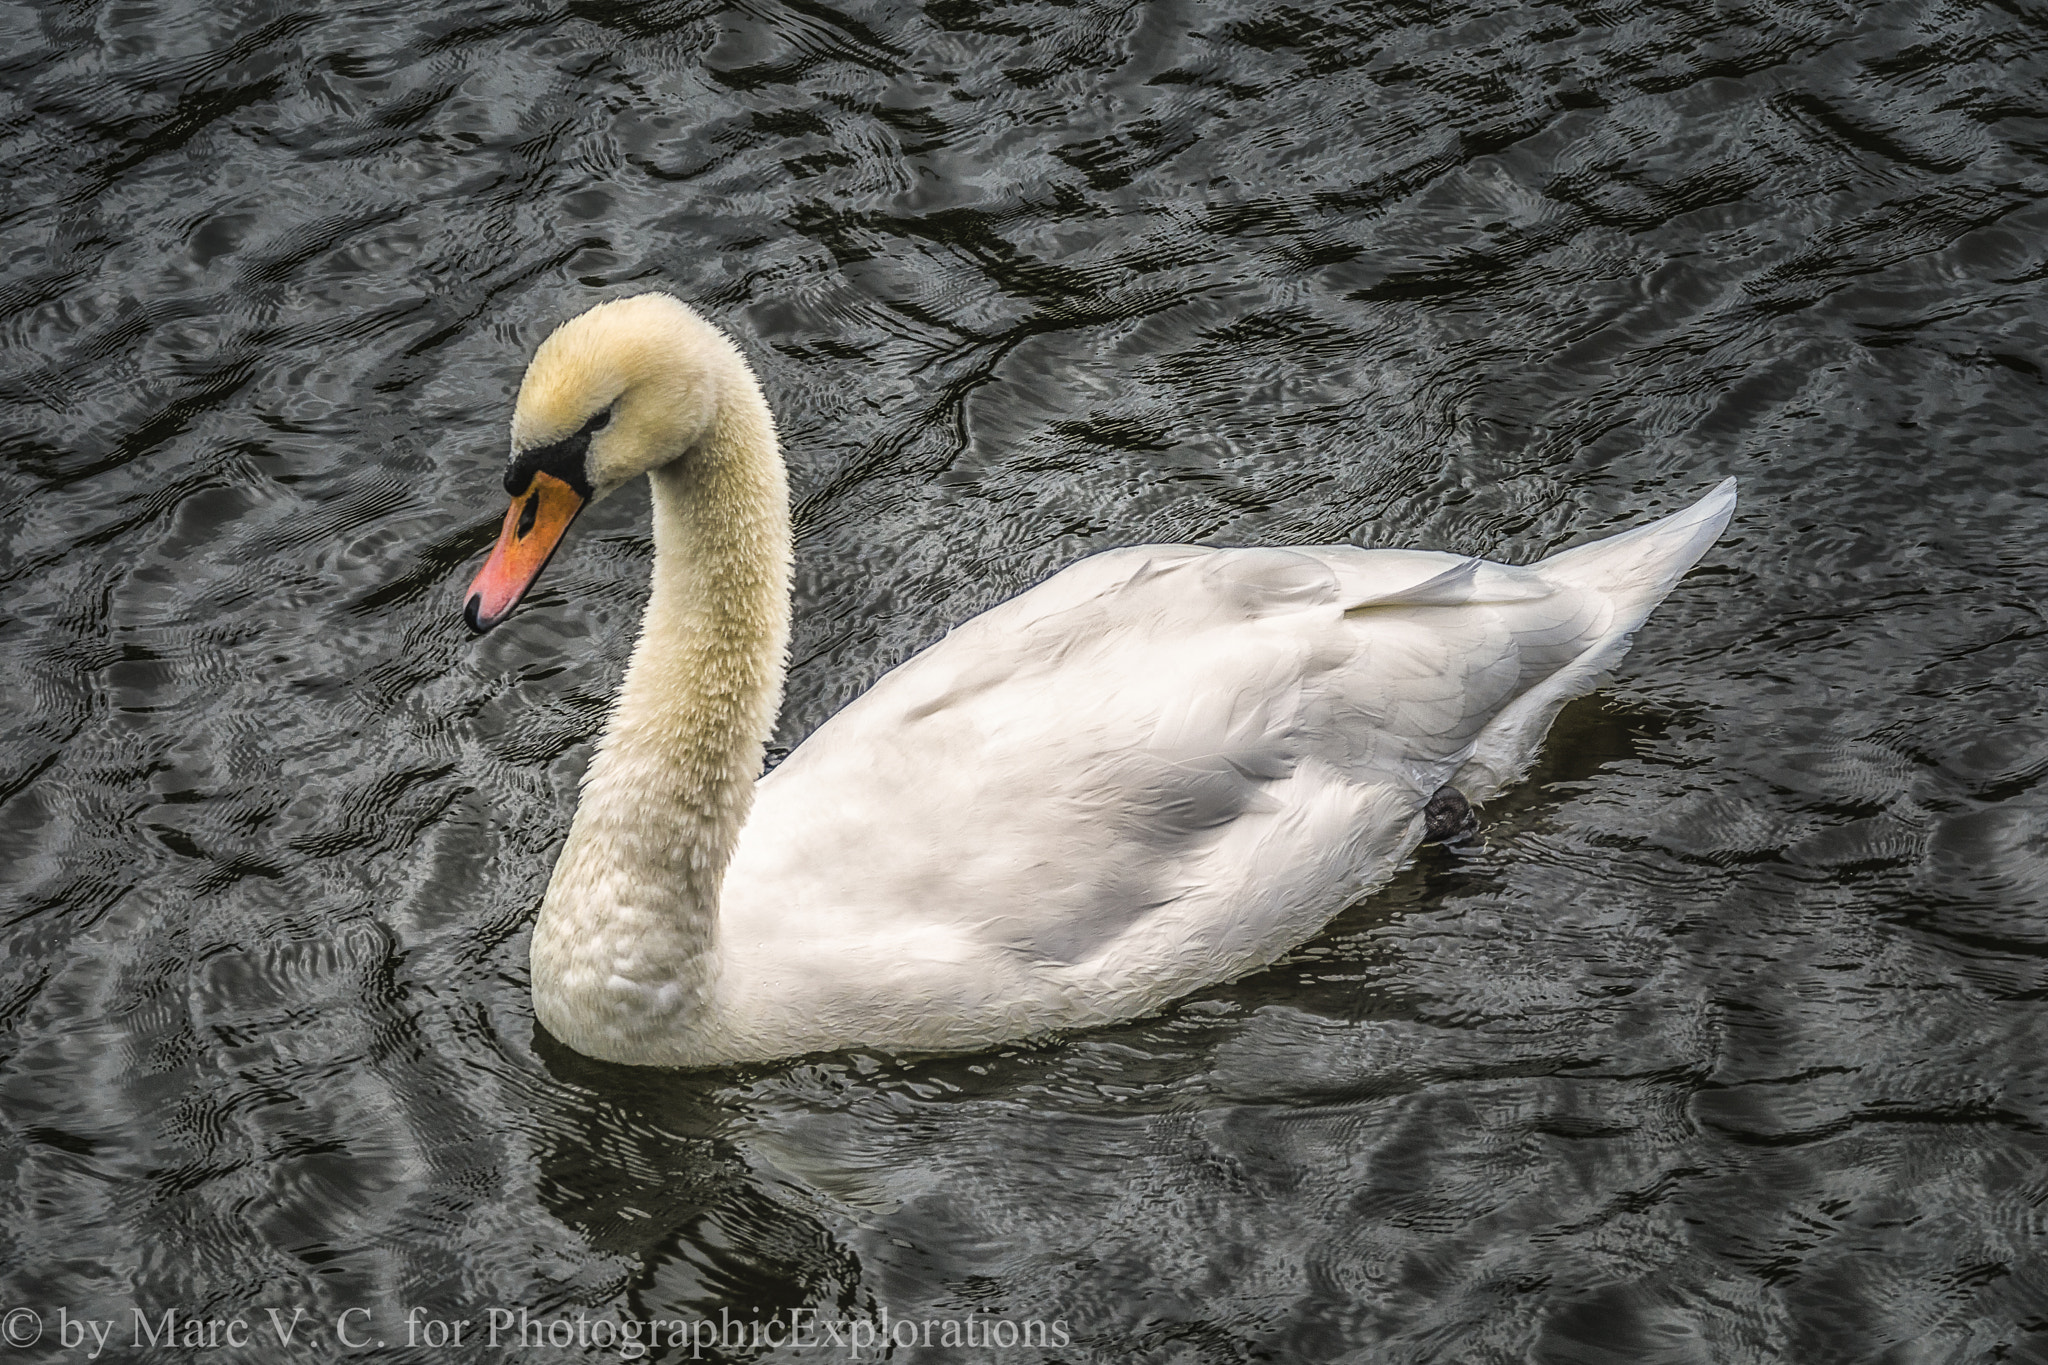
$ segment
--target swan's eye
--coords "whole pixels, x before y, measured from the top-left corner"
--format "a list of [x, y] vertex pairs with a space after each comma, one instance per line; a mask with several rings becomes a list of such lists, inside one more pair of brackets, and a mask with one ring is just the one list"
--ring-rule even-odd
[[595, 415], [587, 422], [584, 431], [592, 433], [601, 430], [608, 425], [612, 417], [612, 412], [610, 408], [606, 408]]

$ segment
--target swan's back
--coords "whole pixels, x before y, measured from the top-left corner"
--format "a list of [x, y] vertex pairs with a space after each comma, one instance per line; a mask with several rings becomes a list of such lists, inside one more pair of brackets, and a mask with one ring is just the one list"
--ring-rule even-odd
[[1734, 505], [1732, 480], [1676, 516], [1521, 569], [1443, 553], [1328, 547], [1240, 550], [1154, 545], [1099, 554], [957, 628], [834, 717], [762, 783], [726, 879], [720, 929], [727, 1019], [837, 1047], [851, 1035], [895, 1047], [965, 1048], [1027, 1032], [1127, 1016], [1271, 961], [1400, 865], [1423, 835], [1422, 806], [1447, 783], [1482, 801], [1522, 772], [1562, 703], [1597, 686], [1650, 610], [1717, 537]]

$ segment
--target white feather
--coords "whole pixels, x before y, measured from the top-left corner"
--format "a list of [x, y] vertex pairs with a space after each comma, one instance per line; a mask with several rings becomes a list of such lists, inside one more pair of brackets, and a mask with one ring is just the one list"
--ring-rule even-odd
[[[717, 641], [683, 599], [732, 581], [716, 555], [774, 564], [787, 545], [710, 547], [682, 531], [720, 519], [667, 464], [614, 449], [606, 460], [641, 459], [656, 477], [657, 581], [644, 635], [534, 934], [534, 987], [541, 1020], [573, 1047], [619, 1061], [698, 1066], [857, 1046], [902, 1050], [965, 1050], [1131, 1016], [1272, 961], [1402, 864], [1423, 835], [1422, 806], [1447, 782], [1479, 801], [1524, 771], [1560, 705], [1598, 684], [1652, 608], [1714, 541], [1734, 507], [1733, 479], [1678, 515], [1521, 569], [1435, 552], [1324, 547], [1232, 550], [1153, 545], [1099, 554], [956, 628], [832, 718], [750, 793], [736, 784], [757, 758], [780, 672], [758, 666], [764, 641], [781, 649], [787, 581], [719, 605]], [[684, 316], [671, 364], [732, 404], [759, 390], [728, 372], [738, 355], [691, 313], [662, 299], [664, 327]], [[711, 425], [754, 435], [693, 449], [680, 465], [732, 468], [740, 488], [781, 487], [771, 426], [753, 419]], [[577, 350], [607, 401], [619, 384], [602, 373], [602, 330]], [[675, 734], [705, 736], [705, 753], [678, 752]], [[578, 384], [550, 370], [550, 392], [574, 393]]]

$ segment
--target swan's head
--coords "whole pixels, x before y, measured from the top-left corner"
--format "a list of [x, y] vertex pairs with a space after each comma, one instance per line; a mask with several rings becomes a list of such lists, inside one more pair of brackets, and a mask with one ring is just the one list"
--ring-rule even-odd
[[667, 465], [699, 447], [711, 430], [734, 374], [749, 374], [732, 343], [683, 303], [665, 294], [646, 294], [600, 304], [557, 328], [538, 348], [524, 376], [515, 406], [504, 486], [511, 499], [498, 541], [466, 596], [465, 618], [479, 634], [503, 620], [536, 580], [580, 510], [633, 478]]

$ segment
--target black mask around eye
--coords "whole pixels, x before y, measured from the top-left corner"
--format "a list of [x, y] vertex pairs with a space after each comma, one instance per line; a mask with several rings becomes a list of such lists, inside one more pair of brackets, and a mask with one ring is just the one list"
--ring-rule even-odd
[[545, 472], [561, 480], [587, 501], [593, 493], [587, 474], [587, 458], [589, 443], [594, 434], [609, 424], [613, 411], [608, 407], [591, 416], [575, 434], [545, 446], [533, 447], [521, 452], [508, 468], [504, 480], [504, 486], [509, 496], [516, 498], [525, 494], [536, 472]]

